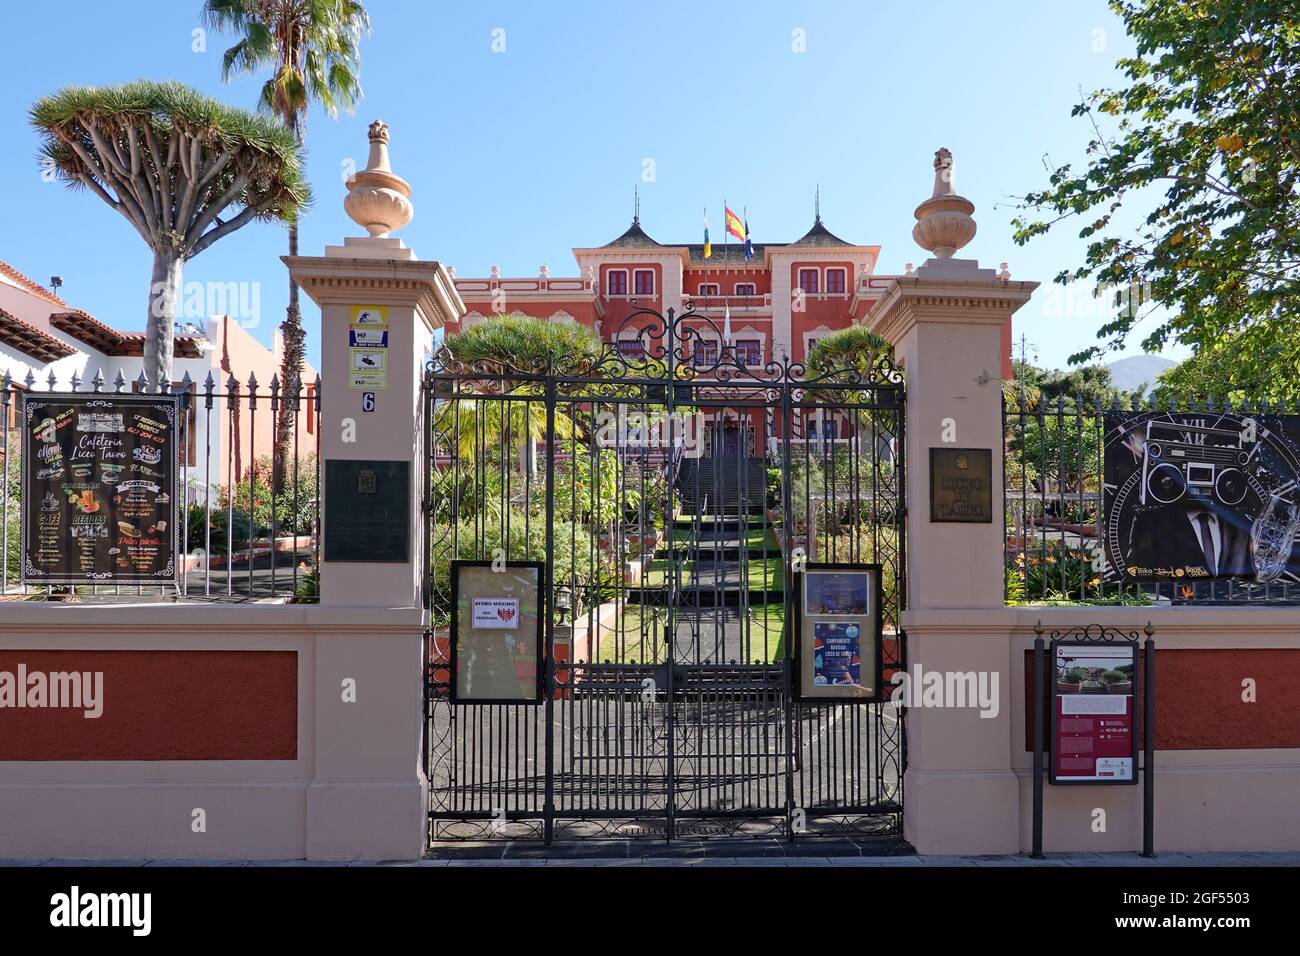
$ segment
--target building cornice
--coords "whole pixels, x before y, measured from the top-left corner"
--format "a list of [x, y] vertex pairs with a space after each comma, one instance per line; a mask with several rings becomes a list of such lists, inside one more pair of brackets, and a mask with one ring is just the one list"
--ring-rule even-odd
[[294, 279], [318, 306], [337, 304], [415, 305], [434, 329], [458, 320], [466, 311], [465, 304], [444, 265], [436, 261], [361, 258], [282, 256]]

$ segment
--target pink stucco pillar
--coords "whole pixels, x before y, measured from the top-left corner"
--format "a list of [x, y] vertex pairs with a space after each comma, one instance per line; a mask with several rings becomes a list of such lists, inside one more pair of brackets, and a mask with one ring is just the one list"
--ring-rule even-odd
[[[910, 707], [905, 715], [909, 762], [904, 781], [906, 838], [924, 853], [1002, 853], [1018, 851], [1019, 793], [1012, 767], [1009, 631], [995, 624], [1004, 601], [1001, 388], [1003, 328], [1013, 313], [1028, 300], [1037, 283], [1009, 281], [972, 260], [932, 259], [914, 273], [897, 279], [865, 321], [892, 343], [906, 378], [907, 609], [903, 615], [909, 671], [997, 675], [996, 715], [982, 716], [978, 707]], [[991, 453], [991, 521], [967, 523], [931, 521], [930, 449], [985, 449]]]
[[388, 127], [378, 121], [370, 126], [370, 163], [349, 182], [345, 210], [371, 235], [326, 248], [324, 257], [285, 257], [290, 273], [321, 310], [321, 608], [324, 621], [343, 623], [318, 632], [314, 681], [314, 777], [307, 791], [307, 854], [309, 858], [411, 859], [423, 853], [428, 785], [421, 768], [423, 678], [422, 638], [427, 616], [422, 599], [427, 545], [421, 508], [427, 435], [421, 384], [434, 330], [461, 318], [465, 308], [444, 265], [424, 260], [388, 234], [411, 220], [410, 187], [388, 167]]

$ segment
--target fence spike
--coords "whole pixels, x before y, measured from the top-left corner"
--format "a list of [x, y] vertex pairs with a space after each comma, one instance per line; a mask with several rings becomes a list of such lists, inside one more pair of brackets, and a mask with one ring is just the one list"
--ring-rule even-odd
[[237, 394], [239, 390], [239, 383], [232, 372], [227, 381], [227, 390], [232, 394]]
[[148, 379], [142, 369], [135, 381], [138, 390], [142, 393], [147, 392], [148, 386]]
[[33, 371], [29, 368], [24, 381], [27, 389], [31, 390], [35, 384], [36, 380]]
[[188, 393], [192, 390], [193, 383], [190, 375], [187, 370], [183, 375], [181, 382], [182, 390]]
[[80, 373], [74, 369], [71, 376], [71, 387], [74, 392], [78, 391], [80, 387], [81, 381]]
[[57, 378], [52, 368], [48, 372], [47, 378], [48, 390], [53, 392], [57, 383]]
[[11, 375], [8, 369], [5, 369], [3, 376], [3, 390], [7, 397], [10, 390], [12, 381]]
[[160, 394], [170, 394], [172, 387], [170, 381], [164, 380], [161, 384], [159, 390]]
[[204, 383], [205, 401], [205, 408], [210, 410], [213, 406], [214, 391], [216, 383], [211, 370], [209, 370]]

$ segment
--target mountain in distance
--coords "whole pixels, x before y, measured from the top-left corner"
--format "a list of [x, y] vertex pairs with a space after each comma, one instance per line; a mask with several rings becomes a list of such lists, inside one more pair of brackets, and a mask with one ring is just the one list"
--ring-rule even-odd
[[1106, 366], [1110, 372], [1114, 386], [1125, 391], [1133, 391], [1145, 384], [1148, 390], [1153, 387], [1159, 374], [1177, 365], [1175, 361], [1156, 355], [1138, 355], [1117, 360]]

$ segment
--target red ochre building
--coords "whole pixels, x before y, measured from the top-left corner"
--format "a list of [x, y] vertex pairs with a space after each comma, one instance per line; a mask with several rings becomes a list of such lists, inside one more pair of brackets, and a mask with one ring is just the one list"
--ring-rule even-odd
[[[625, 233], [599, 247], [574, 247], [579, 277], [553, 278], [544, 265], [536, 278], [507, 278], [495, 266], [488, 278], [455, 278], [455, 282], [468, 310], [461, 322], [446, 327], [451, 335], [496, 314], [524, 315], [556, 322], [572, 322], [587, 326], [631, 358], [642, 354], [638, 330], [652, 323], [650, 317], [627, 318], [639, 308], [680, 311], [689, 302], [713, 323], [687, 320], [705, 338], [698, 354], [686, 354], [686, 361], [712, 367], [723, 347], [713, 327], [724, 328], [724, 315], [729, 309], [732, 352], [738, 364], [760, 367], [773, 360], [802, 364], [817, 341], [830, 333], [861, 322], [897, 276], [875, 274], [881, 246], [856, 244], [840, 238], [825, 226], [818, 211], [810, 230], [793, 242], [752, 243], [752, 256], [747, 262], [741, 242], [715, 243], [707, 260], [703, 244], [661, 244], [646, 233], [637, 214]], [[848, 420], [827, 414], [809, 425], [823, 438], [847, 438]], [[1010, 378], [1010, 320], [1003, 330], [1003, 378]], [[762, 453], [749, 442], [749, 454]]]

